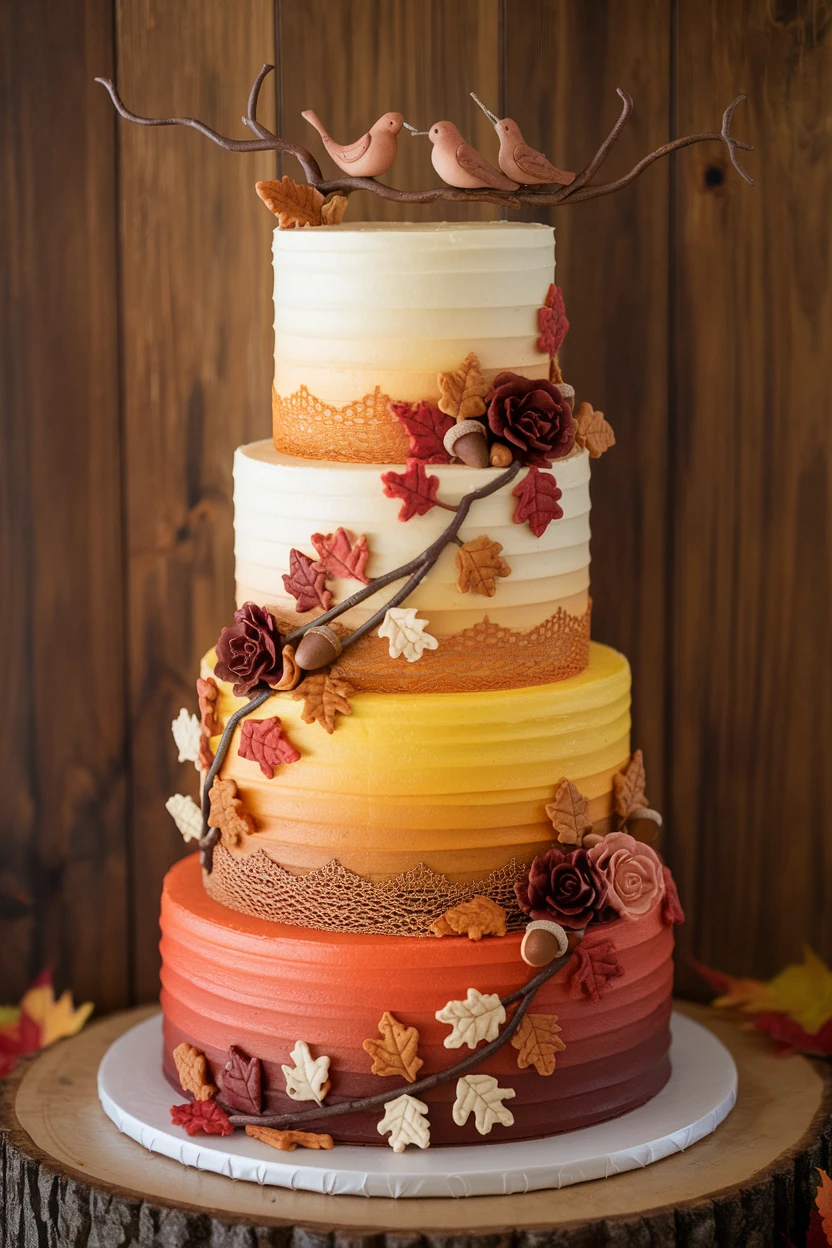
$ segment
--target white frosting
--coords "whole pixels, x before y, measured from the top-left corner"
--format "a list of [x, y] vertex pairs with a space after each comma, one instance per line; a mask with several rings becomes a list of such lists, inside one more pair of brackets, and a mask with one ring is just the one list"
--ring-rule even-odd
[[[370, 552], [366, 575], [377, 576], [398, 567], [422, 552], [447, 526], [451, 513], [439, 507], [405, 522], [398, 521], [400, 502], [385, 496], [381, 479], [385, 466], [302, 460], [277, 453], [269, 440], [238, 448], [234, 462], [235, 546], [238, 604], [250, 600], [295, 614], [295, 601], [284, 589], [282, 577], [289, 569], [289, 551], [294, 547], [316, 558], [310, 535], [344, 528], [353, 537], [366, 534]], [[555, 463], [551, 470], [562, 492], [563, 519], [551, 523], [539, 539], [525, 525], [512, 522], [517, 500], [511, 495], [517, 479], [496, 493], [475, 503], [459, 535], [464, 542], [484, 534], [501, 544], [512, 575], [499, 581], [493, 598], [457, 591], [455, 546], [449, 546], [406, 604], [428, 619], [431, 632], [439, 635], [457, 632], [485, 619], [516, 629], [530, 629], [562, 607], [578, 615], [586, 609], [589, 580], [590, 456], [583, 450]], [[429, 465], [425, 471], [440, 478], [438, 496], [443, 502], [456, 503], [466, 494], [498, 476], [501, 470]], [[375, 612], [383, 599], [374, 598], [340, 618], [353, 628]], [[353, 593], [359, 586], [355, 580], [329, 582], [337, 603]]]
[[554, 230], [535, 223], [478, 222], [470, 223], [362, 223], [304, 229], [275, 230], [273, 243], [275, 276], [275, 390], [287, 397], [304, 384], [315, 397], [339, 405], [364, 397], [378, 386], [393, 398], [411, 400], [438, 396], [436, 373], [455, 369], [469, 352], [476, 352], [486, 376], [505, 369], [529, 376], [548, 376], [548, 357], [538, 350], [538, 311], [554, 278]]

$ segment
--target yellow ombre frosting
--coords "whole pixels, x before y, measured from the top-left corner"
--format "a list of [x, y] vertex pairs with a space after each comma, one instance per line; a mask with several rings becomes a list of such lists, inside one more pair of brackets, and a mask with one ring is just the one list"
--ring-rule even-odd
[[[335, 731], [328, 735], [319, 724], [302, 722], [303, 702], [283, 693], [268, 700], [251, 718], [279, 717], [286, 735], [302, 756], [298, 762], [278, 768], [273, 779], [266, 779], [257, 763], [238, 756], [239, 728], [219, 773], [234, 780], [258, 830], [233, 853], [246, 855], [261, 849], [291, 872], [305, 872], [336, 858], [347, 868], [375, 879], [388, 878], [422, 863], [456, 881], [477, 879], [513, 858], [526, 862], [553, 842], [553, 830], [545, 811], [562, 776], [571, 779], [588, 799], [593, 821], [609, 820], [612, 812], [612, 777], [630, 757], [630, 671], [626, 658], [611, 648], [592, 643], [589, 666], [579, 675], [553, 684], [496, 692], [397, 695], [362, 693], [353, 697], [351, 716], [337, 716]], [[218, 680], [217, 714], [222, 725], [246, 700], [234, 697], [229, 684]], [[202, 676], [213, 675], [215, 654], [211, 652], [203, 659]]]

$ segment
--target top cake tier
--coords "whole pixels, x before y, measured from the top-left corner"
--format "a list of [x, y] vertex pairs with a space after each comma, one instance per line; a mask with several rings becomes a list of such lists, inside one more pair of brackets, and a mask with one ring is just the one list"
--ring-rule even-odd
[[554, 277], [554, 231], [549, 225], [501, 222], [465, 223], [359, 223], [312, 229], [279, 229], [274, 232], [275, 312], [274, 440], [277, 451], [306, 458], [369, 463], [404, 463], [409, 448], [406, 433], [389, 409], [390, 402], [439, 399], [438, 374], [455, 370], [469, 353], [475, 352], [486, 381], [505, 370], [534, 379], [549, 376], [549, 357], [538, 349], [538, 315]]

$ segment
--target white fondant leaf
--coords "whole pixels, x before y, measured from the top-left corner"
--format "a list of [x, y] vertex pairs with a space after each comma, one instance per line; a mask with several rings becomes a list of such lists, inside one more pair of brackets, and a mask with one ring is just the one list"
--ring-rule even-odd
[[403, 1152], [408, 1144], [414, 1144], [423, 1149], [428, 1148], [430, 1143], [430, 1125], [426, 1116], [429, 1108], [423, 1101], [404, 1093], [386, 1104], [384, 1115], [376, 1128], [381, 1135], [389, 1132], [388, 1144], [397, 1153]]
[[389, 654], [392, 659], [404, 655], [408, 662], [417, 661], [426, 649], [434, 650], [438, 648], [438, 640], [425, 631], [428, 621], [418, 618], [416, 608], [388, 608], [383, 622], [378, 630], [378, 635], [389, 640]]
[[293, 1099], [300, 1101], [313, 1100], [321, 1105], [330, 1087], [328, 1073], [330, 1058], [323, 1055], [313, 1059], [308, 1045], [302, 1041], [297, 1041], [290, 1054], [295, 1064], [293, 1068], [283, 1064], [281, 1068], [285, 1077], [287, 1094]]
[[178, 717], [170, 723], [174, 741], [178, 748], [178, 762], [190, 761], [198, 768], [201, 725], [196, 715], [190, 714], [184, 706], [180, 711]]
[[497, 1079], [489, 1075], [471, 1074], [463, 1076], [457, 1081], [456, 1098], [452, 1111], [454, 1122], [459, 1126], [465, 1125], [472, 1111], [475, 1116], [475, 1125], [478, 1132], [483, 1135], [488, 1134], [495, 1122], [508, 1127], [514, 1123], [513, 1114], [502, 1102], [515, 1096], [515, 1089], [505, 1089], [498, 1086]]
[[498, 1037], [500, 1025], [506, 1020], [505, 1010], [497, 994], [482, 994], [477, 989], [468, 988], [466, 1000], [452, 1000], [434, 1014], [436, 1019], [453, 1027], [452, 1033], [444, 1039], [444, 1048], [458, 1048], [465, 1044], [473, 1050], [482, 1040], [490, 1041]]
[[175, 794], [169, 798], [165, 804], [166, 808], [173, 818], [178, 829], [186, 842], [195, 839], [200, 839], [203, 831], [203, 818], [200, 808], [191, 797], [180, 794]]

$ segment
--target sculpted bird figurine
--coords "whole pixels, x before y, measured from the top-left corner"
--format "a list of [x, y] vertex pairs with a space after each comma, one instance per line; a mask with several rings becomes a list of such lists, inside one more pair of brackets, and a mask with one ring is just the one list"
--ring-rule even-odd
[[375, 122], [369, 131], [352, 144], [340, 144], [331, 137], [313, 110], [306, 110], [301, 114], [318, 132], [330, 157], [339, 168], [351, 177], [373, 177], [386, 173], [394, 162], [397, 152], [397, 137], [405, 123], [401, 114], [397, 112], [387, 112]]
[[450, 186], [463, 189], [471, 189], [487, 187], [509, 191], [516, 190], [518, 185], [495, 168], [471, 145], [465, 141], [457, 127], [449, 121], [441, 121], [433, 124], [428, 132], [413, 131], [411, 135], [427, 135], [433, 145], [431, 157], [433, 166], [440, 178]]
[[500, 140], [498, 163], [504, 174], [524, 185], [570, 184], [576, 176], [573, 172], [565, 172], [553, 165], [544, 154], [526, 144], [519, 126], [510, 118], [498, 119], [472, 91], [472, 97], [493, 124]]

